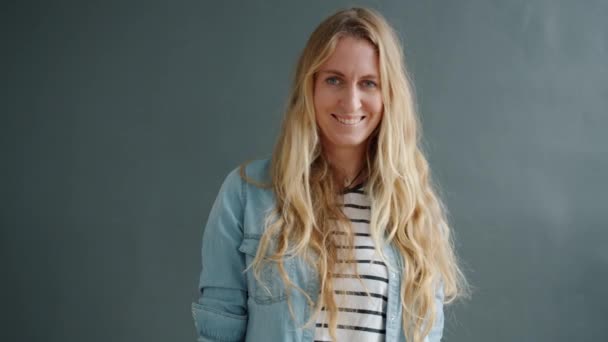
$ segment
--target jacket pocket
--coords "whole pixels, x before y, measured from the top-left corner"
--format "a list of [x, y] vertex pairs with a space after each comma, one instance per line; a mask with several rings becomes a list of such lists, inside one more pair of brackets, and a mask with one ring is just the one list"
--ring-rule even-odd
[[[278, 265], [273, 262], [263, 262], [261, 267], [259, 281], [254, 276], [253, 271], [253, 267], [249, 268], [247, 272], [248, 287], [250, 294], [258, 304], [270, 304], [285, 300], [287, 296], [285, 285], [281, 278]], [[244, 238], [238, 250], [246, 255], [246, 267], [250, 266], [257, 252], [259, 245], [259, 239], [253, 238]], [[284, 261], [284, 267], [288, 277], [293, 281], [295, 264], [293, 258], [289, 258]], [[268, 251], [266, 255], [271, 255]]]

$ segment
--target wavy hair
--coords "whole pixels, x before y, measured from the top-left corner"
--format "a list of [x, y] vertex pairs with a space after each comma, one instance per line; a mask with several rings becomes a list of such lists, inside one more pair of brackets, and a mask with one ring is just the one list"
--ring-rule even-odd
[[[261, 238], [257, 254], [252, 263], [255, 277], [259, 280], [263, 262], [275, 263], [287, 289], [296, 289], [304, 294], [310, 306], [315, 308], [307, 324], [314, 322], [322, 307], [326, 309], [331, 337], [336, 340], [337, 308], [333, 293], [332, 274], [339, 265], [337, 246], [331, 232], [342, 232], [352, 245], [353, 239], [350, 223], [341, 210], [340, 204], [342, 187], [333, 176], [335, 171], [324, 156], [315, 119], [313, 100], [314, 81], [319, 67], [331, 56], [340, 37], [349, 36], [366, 40], [375, 47], [379, 61], [380, 86], [384, 107], [383, 117], [369, 139], [365, 165], [367, 177], [365, 188], [371, 200], [370, 234], [381, 257], [386, 259], [379, 247], [388, 242], [395, 245], [405, 264], [401, 288], [402, 322], [408, 340], [418, 342], [428, 335], [436, 317], [434, 302], [438, 286], [443, 286], [446, 304], [466, 294], [468, 287], [456, 257], [446, 210], [439, 197], [432, 181], [428, 163], [421, 149], [420, 125], [414, 100], [414, 91], [405, 67], [402, 47], [396, 34], [384, 18], [373, 10], [362, 8], [352, 8], [338, 11], [323, 21], [312, 33], [298, 60], [281, 131], [272, 156], [270, 167], [271, 186], [276, 198], [276, 207], [267, 216], [265, 232]], [[320, 285], [320, 293], [317, 301], [293, 283], [285, 271], [284, 260], [296, 256], [303, 257], [317, 272]]]

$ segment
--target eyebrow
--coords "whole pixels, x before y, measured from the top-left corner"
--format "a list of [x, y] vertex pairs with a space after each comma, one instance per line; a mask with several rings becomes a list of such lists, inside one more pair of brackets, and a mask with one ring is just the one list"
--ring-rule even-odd
[[[326, 73], [335, 74], [342, 77], [345, 77], [345, 75], [339, 71], [332, 69], [329, 69], [325, 70], [320, 70], [321, 73]], [[363, 76], [360, 78], [367, 79], [373, 79], [377, 80], [379, 78], [374, 74], [368, 74]]]

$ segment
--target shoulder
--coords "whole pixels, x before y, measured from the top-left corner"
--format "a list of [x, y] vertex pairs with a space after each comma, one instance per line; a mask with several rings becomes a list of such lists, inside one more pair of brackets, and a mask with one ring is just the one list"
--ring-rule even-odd
[[270, 159], [259, 159], [257, 160], [249, 161], [242, 164], [237, 168], [242, 186], [242, 193], [244, 217], [244, 234], [248, 236], [260, 237], [264, 232], [266, 225], [266, 214], [275, 207], [276, 201], [271, 184], [270, 165]]
[[237, 166], [230, 171], [225, 178], [220, 188], [218, 197], [223, 199], [228, 202], [232, 206], [238, 206], [243, 207], [249, 200], [258, 198], [261, 194], [269, 191], [271, 182], [270, 171], [270, 159], [258, 159], [245, 162]]
[[254, 182], [259, 183], [270, 184], [271, 180], [270, 173], [270, 161], [269, 157], [264, 159], [258, 159], [245, 162], [238, 167], [241, 177], [245, 177]]
[[270, 180], [269, 165], [270, 167], [270, 159], [258, 159], [256, 160], [247, 161], [234, 168], [228, 173], [223, 182], [220, 189], [220, 192], [229, 192], [234, 193], [239, 191], [243, 191], [244, 185], [249, 181], [260, 183], [268, 183]]

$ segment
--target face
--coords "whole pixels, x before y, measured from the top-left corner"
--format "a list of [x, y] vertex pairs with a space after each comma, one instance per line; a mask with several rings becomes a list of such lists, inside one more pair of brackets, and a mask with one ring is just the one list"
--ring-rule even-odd
[[378, 62], [378, 57], [373, 45], [366, 40], [346, 36], [340, 38], [332, 55], [320, 68], [316, 75], [314, 86], [314, 102], [317, 124], [321, 133], [321, 142], [325, 150], [331, 153], [348, 150], [364, 151], [370, 136], [381, 120], [383, 107], [380, 85]]

